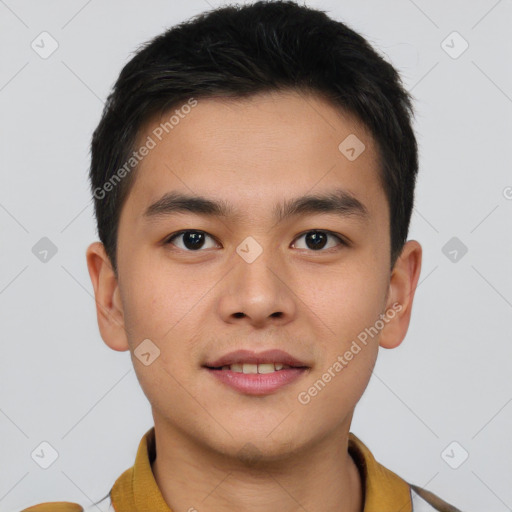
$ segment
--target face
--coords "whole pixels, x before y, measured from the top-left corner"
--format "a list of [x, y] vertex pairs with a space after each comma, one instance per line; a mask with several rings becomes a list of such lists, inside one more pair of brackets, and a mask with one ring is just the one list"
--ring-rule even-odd
[[[354, 408], [368, 384], [380, 345], [390, 349], [401, 342], [406, 333], [420, 262], [419, 244], [412, 241], [390, 275], [389, 207], [378, 177], [376, 144], [362, 124], [317, 96], [279, 92], [238, 100], [201, 99], [165, 136], [157, 137], [159, 123], [168, 120], [170, 115], [152, 119], [140, 134], [138, 147], [151, 137], [156, 143], [139, 164], [136, 179], [121, 212], [118, 236], [118, 281], [113, 276], [98, 243], [88, 249], [88, 263], [98, 302], [104, 305], [99, 327], [106, 343], [115, 350], [130, 350], [138, 379], [152, 407], [156, 428], [169, 429], [219, 453], [236, 456], [249, 441], [269, 460], [312, 446], [322, 440], [348, 431]], [[256, 354], [273, 349], [283, 350], [307, 368], [280, 371], [289, 375], [263, 374], [256, 389], [257, 375], [225, 377], [204, 366], [235, 350], [247, 350]], [[169, 193], [197, 196], [226, 206], [221, 216], [211, 205], [196, 209], [190, 202], [156, 202]], [[286, 207], [303, 196], [336, 197], [337, 201], [307, 201], [293, 211]], [[338, 147], [351, 133], [364, 144], [364, 151], [351, 140], [356, 152]]]

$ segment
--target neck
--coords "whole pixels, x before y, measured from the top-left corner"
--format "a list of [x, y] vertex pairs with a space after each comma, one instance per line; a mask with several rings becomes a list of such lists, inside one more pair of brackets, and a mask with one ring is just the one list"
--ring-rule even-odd
[[156, 457], [152, 464], [152, 471], [163, 498], [173, 511], [228, 512], [239, 510], [246, 512], [299, 512], [318, 510], [325, 512], [361, 512], [363, 508], [363, 492], [361, 479], [358, 469], [348, 451], [348, 427], [294, 454], [278, 460], [269, 461], [262, 457], [256, 457], [251, 460], [243, 460], [200, 446], [184, 433], [167, 425], [159, 425], [155, 422]]

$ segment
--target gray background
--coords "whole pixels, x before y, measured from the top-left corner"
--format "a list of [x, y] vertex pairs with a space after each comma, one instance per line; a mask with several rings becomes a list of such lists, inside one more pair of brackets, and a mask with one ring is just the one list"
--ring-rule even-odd
[[[367, 391], [358, 405], [351, 430], [371, 449], [377, 460], [413, 484], [423, 486], [465, 510], [512, 511], [512, 390], [510, 365], [512, 360], [512, 178], [510, 155], [512, 129], [511, 1], [312, 1], [306, 5], [320, 7], [361, 33], [400, 70], [405, 84], [416, 98], [417, 119], [415, 124], [420, 150], [420, 170], [416, 202], [409, 238], [419, 240], [425, 252], [409, 333], [401, 346], [393, 350], [382, 349]], [[151, 409], [137, 382], [128, 352], [112, 352], [100, 338], [85, 257], [86, 245], [97, 239], [87, 178], [90, 139], [111, 86], [137, 46], [178, 22], [223, 2], [211, 0], [163, 1], [0, 1], [0, 141], [1, 147], [0, 230], [3, 242], [0, 257], [0, 305], [2, 332], [0, 363], [0, 511], [16, 511], [39, 501], [70, 500], [88, 506], [108, 492], [116, 478], [133, 463], [140, 438], [152, 424]], [[60, 456], [48, 469], [42, 469], [30, 456], [43, 440], [51, 444]], [[58, 49], [44, 60], [30, 45], [45, 30], [58, 42]], [[45, 236], [58, 248], [56, 254], [42, 262], [31, 249]], [[455, 236], [457, 260], [442, 248]], [[460, 55], [464, 42], [452, 32], [457, 31], [470, 46]], [[461, 462], [465, 449], [470, 455], [457, 469], [451, 468]], [[469, 250], [461, 257], [461, 243]]]

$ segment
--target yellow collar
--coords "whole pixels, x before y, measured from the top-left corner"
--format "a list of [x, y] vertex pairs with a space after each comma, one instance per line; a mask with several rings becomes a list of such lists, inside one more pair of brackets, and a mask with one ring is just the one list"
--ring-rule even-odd
[[[154, 426], [143, 435], [139, 445], [134, 466], [122, 473], [113, 486], [111, 492], [111, 499], [116, 512], [172, 512], [164, 500], [153, 475], [151, 465], [155, 458], [156, 454]], [[363, 442], [350, 432], [349, 437], [348, 449], [360, 471], [365, 497], [364, 512], [379, 512], [383, 510], [396, 510], [402, 512], [412, 512], [412, 505], [408, 483], [393, 472], [378, 463]]]
[[396, 474], [379, 463], [376, 460], [370, 451], [362, 441], [350, 431], [349, 434], [348, 450], [359, 469], [365, 496], [363, 512], [378, 512], [389, 510], [404, 512], [412, 512], [412, 504], [409, 484]]

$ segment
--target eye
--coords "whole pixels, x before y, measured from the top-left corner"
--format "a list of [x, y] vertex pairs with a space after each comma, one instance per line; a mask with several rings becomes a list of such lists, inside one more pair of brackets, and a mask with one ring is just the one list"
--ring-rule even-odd
[[[166, 245], [174, 245], [180, 249], [191, 252], [197, 252], [199, 249], [212, 248], [216, 246], [216, 242], [214, 238], [203, 231], [197, 230], [183, 230], [169, 236], [164, 243]], [[305, 237], [306, 248], [318, 252], [325, 248], [329, 237], [336, 239], [339, 243], [326, 248], [330, 249], [340, 245], [349, 245], [343, 238], [327, 230], [311, 230], [299, 236], [296, 240]], [[208, 246], [205, 242], [208, 238], [214, 242]], [[181, 240], [181, 244], [174, 243], [175, 239]]]
[[[196, 251], [199, 249], [204, 248], [205, 240], [206, 238], [215, 239], [203, 231], [195, 230], [183, 230], [172, 235], [165, 241], [165, 245], [171, 244], [175, 245], [181, 249], [192, 251]], [[182, 238], [183, 242], [181, 246], [173, 243], [173, 241], [178, 238]]]
[[[318, 251], [325, 248], [327, 243], [328, 237], [331, 237], [338, 240], [339, 244], [338, 245], [349, 245], [343, 238], [329, 231], [323, 230], [311, 230], [299, 236], [297, 239], [304, 237], [306, 237], [305, 240], [307, 247], [305, 247], [313, 250]], [[328, 249], [336, 247], [336, 245], [331, 245]]]

